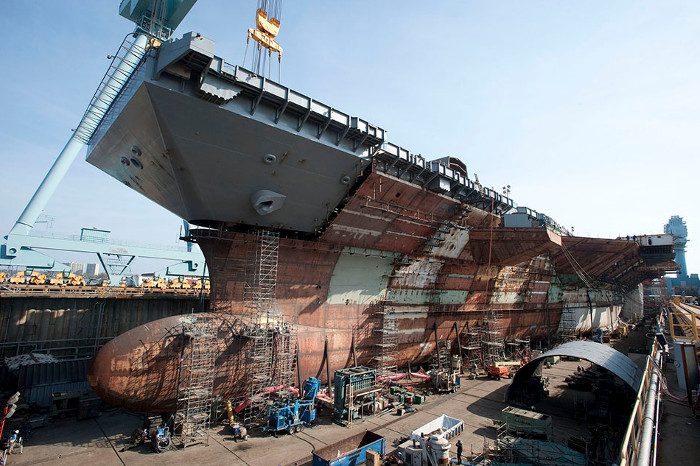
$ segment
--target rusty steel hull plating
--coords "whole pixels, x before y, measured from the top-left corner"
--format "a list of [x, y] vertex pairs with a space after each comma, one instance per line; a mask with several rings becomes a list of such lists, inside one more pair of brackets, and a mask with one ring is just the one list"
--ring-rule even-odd
[[[527, 336], [543, 338], [556, 332], [560, 322], [563, 298], [551, 289], [551, 263], [545, 259], [535, 258], [520, 266], [489, 266], [453, 257], [421, 257], [407, 261], [390, 252], [341, 246], [326, 242], [283, 238], [280, 242], [277, 293], [277, 307], [288, 319], [297, 323], [301, 377], [317, 376], [326, 379], [322, 364], [326, 344], [331, 371], [352, 365], [354, 352], [358, 364], [371, 364], [379, 338], [376, 330], [382, 324], [377, 313], [380, 305], [390, 306], [399, 317], [399, 345], [395, 357], [398, 366], [427, 362], [435, 346], [435, 329], [439, 338], [456, 339], [455, 326], [460, 331], [480, 323], [489, 307], [502, 310], [505, 333], [511, 337]], [[184, 345], [179, 329], [179, 317], [170, 317], [133, 329], [107, 344], [99, 353], [92, 366], [89, 381], [107, 403], [138, 411], [167, 412], [175, 409], [177, 366]], [[226, 233], [218, 237], [196, 236], [210, 266], [212, 280], [211, 309], [218, 318], [219, 342], [214, 393], [225, 398], [239, 398], [246, 395], [244, 354], [246, 342], [238, 318], [246, 315], [243, 293], [246, 265], [255, 237], [250, 233]], [[607, 308], [607, 314], [620, 311]]]

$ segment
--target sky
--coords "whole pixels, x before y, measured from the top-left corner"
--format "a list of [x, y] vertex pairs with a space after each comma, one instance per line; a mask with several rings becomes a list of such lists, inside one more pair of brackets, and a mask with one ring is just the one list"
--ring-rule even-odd
[[[282, 82], [293, 89], [385, 128], [391, 141], [429, 159], [450, 155], [460, 157], [483, 184], [499, 190], [509, 184], [515, 202], [545, 213], [582, 236], [611, 237], [660, 232], [671, 214], [684, 216], [689, 232], [687, 260], [689, 272], [700, 272], [700, 217], [696, 185], [700, 163], [700, 1], [597, 1], [575, 2], [527, 1], [454, 1], [288, 0], [283, 3], [282, 26], [278, 41], [283, 45]], [[109, 62], [106, 56], [115, 52], [132, 25], [118, 14], [118, 0], [4, 0], [0, 26], [4, 36], [0, 48], [5, 70], [0, 75], [0, 158], [3, 178], [0, 184], [0, 233], [8, 232], [79, 121]], [[110, 229], [114, 238], [172, 246], [178, 242], [180, 219], [88, 164], [81, 155], [76, 161], [44, 211], [55, 219], [52, 231], [71, 235], [84, 226]], [[216, 53], [232, 64], [242, 63], [247, 28], [254, 24], [255, 0], [199, 0], [174, 36], [194, 30], [216, 42]]]

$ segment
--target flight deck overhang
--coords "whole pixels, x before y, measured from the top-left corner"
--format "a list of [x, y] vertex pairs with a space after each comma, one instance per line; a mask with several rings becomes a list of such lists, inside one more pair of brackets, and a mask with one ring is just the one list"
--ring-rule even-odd
[[562, 248], [562, 237], [557, 233], [545, 228], [480, 228], [470, 230], [470, 245], [473, 257], [476, 262], [483, 265], [511, 266], [526, 262], [538, 256], [551, 254]]
[[[475, 228], [470, 231], [470, 246], [474, 260], [483, 265], [509, 266], [524, 263], [538, 256], [546, 256], [550, 258], [557, 273], [561, 275], [575, 276], [591, 285], [620, 285], [624, 287], [631, 287], [647, 278], [656, 278], [674, 268], [672, 253], [667, 252], [662, 254], [655, 250], [651, 253], [647, 250], [658, 246], [641, 246], [637, 240], [595, 238], [563, 236], [548, 228]], [[667, 247], [663, 244], [658, 244], [662, 249]]]
[[412, 184], [435, 195], [452, 199], [455, 204], [499, 215], [514, 209], [514, 201], [467, 178], [466, 166], [448, 158], [431, 161], [387, 141], [384, 129], [238, 66], [231, 65], [215, 55], [214, 43], [199, 34], [189, 33], [150, 51], [95, 132], [89, 144], [88, 161], [165, 208], [194, 224], [205, 226], [229, 226], [240, 224], [314, 233], [322, 232], [366, 177], [368, 164], [373, 164], [373, 170]]

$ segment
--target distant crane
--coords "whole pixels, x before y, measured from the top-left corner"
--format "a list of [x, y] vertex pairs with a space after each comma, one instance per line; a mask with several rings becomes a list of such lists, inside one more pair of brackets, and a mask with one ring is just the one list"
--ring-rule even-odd
[[204, 275], [205, 261], [202, 252], [189, 246], [183, 251], [168, 250], [160, 247], [142, 247], [114, 243], [106, 235], [96, 241], [93, 229], [83, 229], [80, 236], [64, 237], [30, 235], [40, 215], [79, 153], [90, 140], [114, 101], [140, 64], [148, 49], [159, 47], [162, 41], [167, 40], [193, 6], [197, 0], [122, 0], [119, 7], [120, 14], [137, 25], [136, 30], [125, 38], [118, 51], [111, 57], [112, 61], [77, 127], [7, 236], [5, 244], [0, 245], [0, 266], [21, 266], [49, 271], [67, 272], [70, 268], [40, 251], [49, 250], [95, 253], [110, 277], [111, 284], [118, 284], [124, 271], [135, 257], [153, 258], [180, 261], [177, 265], [169, 268], [168, 273], [174, 275]]

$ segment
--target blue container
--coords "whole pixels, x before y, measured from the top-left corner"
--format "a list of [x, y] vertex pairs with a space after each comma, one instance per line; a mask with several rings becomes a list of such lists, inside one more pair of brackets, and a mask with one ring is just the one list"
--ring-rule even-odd
[[[349, 466], [364, 465], [366, 461], [367, 450], [371, 450], [377, 452], [383, 455], [385, 450], [385, 439], [381, 436], [373, 432], [368, 430], [345, 439], [339, 442], [329, 445], [314, 452], [313, 457], [312, 466]], [[342, 454], [338, 458], [338, 451]]]

